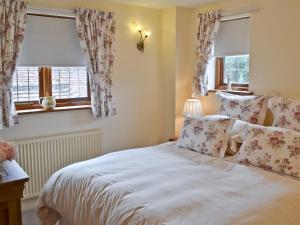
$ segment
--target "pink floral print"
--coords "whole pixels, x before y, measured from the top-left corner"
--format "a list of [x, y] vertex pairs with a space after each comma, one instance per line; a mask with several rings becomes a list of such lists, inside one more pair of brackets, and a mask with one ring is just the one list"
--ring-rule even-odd
[[234, 109], [238, 107], [239, 105], [239, 103], [233, 100], [229, 102], [229, 108]]
[[300, 137], [295, 137], [292, 144], [288, 146], [289, 153], [290, 153], [289, 157], [300, 157]]
[[178, 141], [178, 145], [183, 148], [190, 149], [202, 153], [209, 155], [215, 156], [219, 156], [223, 157], [225, 153], [227, 145], [229, 140], [230, 130], [234, 121], [234, 120], [228, 117], [222, 116], [209, 116], [197, 119], [191, 118], [185, 118], [184, 125], [181, 131], [180, 137]]
[[263, 168], [264, 169], [271, 170], [274, 168], [270, 165], [268, 164], [270, 163], [272, 158], [271, 154], [267, 153], [265, 153], [265, 154], [262, 158], [260, 157], [257, 158], [258, 163], [259, 167]]
[[207, 95], [208, 91], [208, 78], [206, 72], [207, 66], [211, 53], [213, 42], [219, 29], [220, 22], [221, 18], [221, 11], [215, 11], [213, 12], [200, 13], [198, 16], [198, 27], [197, 38], [196, 61], [196, 67], [194, 76], [193, 81], [193, 97], [199, 97], [205, 95]]
[[110, 12], [106, 12], [89, 9], [79, 8], [75, 10], [76, 18], [77, 30], [81, 46], [85, 55], [88, 65], [89, 76], [90, 80], [92, 108], [95, 118], [101, 118], [110, 117], [116, 115], [116, 111], [113, 94], [112, 93], [112, 76], [115, 58], [115, 44], [116, 22], [114, 13]]
[[[277, 165], [277, 169], [281, 174], [285, 174], [285, 171], [289, 171], [293, 169], [293, 167], [289, 164], [291, 164], [288, 158], [284, 158], [282, 159], [276, 159], [275, 162], [276, 167]], [[296, 173], [297, 175], [297, 172]]]
[[228, 93], [218, 92], [217, 94], [219, 101], [219, 114], [224, 115], [245, 121], [250, 123], [255, 124], [263, 125], [265, 118], [267, 110], [267, 101], [268, 99], [264, 96], [241, 96], [229, 94]]
[[263, 129], [261, 128], [252, 128], [251, 132], [252, 130], [252, 136], [255, 137], [259, 137], [260, 135], [265, 133]]
[[250, 124], [249, 124], [246, 132], [243, 132], [243, 143], [238, 154], [237, 161], [241, 163], [248, 164], [259, 167], [279, 173], [300, 178], [300, 133], [295, 131], [281, 128], [271, 127], [266, 127]]
[[295, 100], [290, 98], [280, 97], [272, 97], [269, 101], [269, 107], [274, 115], [274, 119], [273, 126], [278, 127], [280, 127], [294, 130], [300, 132], [300, 100]]
[[299, 124], [300, 122], [300, 105], [297, 105], [295, 108], [295, 110], [293, 110], [294, 118]]
[[268, 141], [267, 143], [274, 149], [278, 149], [283, 148], [281, 147], [285, 144], [284, 137], [284, 133], [280, 131], [275, 131], [270, 134], [266, 136], [268, 136]]
[[247, 147], [247, 155], [250, 155], [254, 152], [258, 150], [262, 150], [262, 146], [259, 144], [258, 140], [254, 139], [256, 140], [251, 141]]
[[1, 1], [0, 6], [0, 38], [1, 46], [0, 61], [1, 59], [0, 68], [0, 129], [9, 128], [13, 126], [18, 123], [18, 120], [14, 104], [12, 97], [12, 86], [13, 76], [16, 66], [17, 60], [22, 42], [23, 41], [26, 23], [26, 14], [28, 3], [24, 1], [18, 0], [9, 0], [5, 1]]

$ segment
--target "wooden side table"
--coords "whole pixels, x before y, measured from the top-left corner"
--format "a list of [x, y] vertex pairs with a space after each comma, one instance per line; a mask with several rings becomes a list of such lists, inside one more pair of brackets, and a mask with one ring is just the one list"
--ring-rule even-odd
[[17, 163], [16, 161], [5, 161], [4, 164], [4, 168], [5, 174], [0, 180], [0, 225], [22, 225], [21, 203], [21, 199], [23, 196], [24, 185], [29, 179], [28, 175], [24, 171]]
[[169, 142], [173, 142], [178, 140], [178, 137], [171, 137], [173, 138], [169, 138]]

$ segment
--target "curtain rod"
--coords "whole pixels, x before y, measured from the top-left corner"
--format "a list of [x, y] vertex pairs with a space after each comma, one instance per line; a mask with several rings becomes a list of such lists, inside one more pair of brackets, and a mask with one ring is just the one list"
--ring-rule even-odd
[[248, 17], [250, 17], [250, 13], [255, 12], [259, 10], [259, 7], [257, 6], [252, 6], [254, 7], [250, 7], [239, 10], [231, 11], [224, 11], [222, 14], [221, 22], [222, 21], [224, 21], [238, 19]]
[[75, 18], [75, 15], [73, 11], [69, 10], [56, 9], [52, 8], [36, 7], [29, 7], [28, 10], [28, 14], [38, 15], [49, 16], [57, 17], [70, 18]]

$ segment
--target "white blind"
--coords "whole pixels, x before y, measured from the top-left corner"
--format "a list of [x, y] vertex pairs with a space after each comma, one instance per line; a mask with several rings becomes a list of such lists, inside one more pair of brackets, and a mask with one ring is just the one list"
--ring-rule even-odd
[[214, 56], [218, 57], [232, 55], [242, 55], [249, 54], [249, 50], [250, 28], [250, 18], [243, 18], [229, 21], [225, 21], [221, 22], [220, 28], [215, 40], [214, 45]]
[[18, 62], [18, 66], [84, 66], [85, 62], [82, 50], [80, 46], [76, 30], [76, 24], [74, 19], [29, 15], [27, 18], [27, 25], [21, 50]]

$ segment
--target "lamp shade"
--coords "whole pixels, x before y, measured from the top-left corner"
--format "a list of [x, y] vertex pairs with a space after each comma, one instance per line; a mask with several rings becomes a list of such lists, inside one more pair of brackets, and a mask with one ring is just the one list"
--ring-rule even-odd
[[185, 103], [183, 112], [183, 116], [188, 117], [196, 118], [199, 117], [203, 116], [202, 105], [200, 100], [198, 99], [188, 99]]

